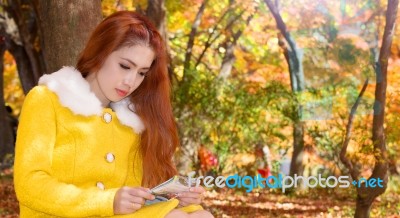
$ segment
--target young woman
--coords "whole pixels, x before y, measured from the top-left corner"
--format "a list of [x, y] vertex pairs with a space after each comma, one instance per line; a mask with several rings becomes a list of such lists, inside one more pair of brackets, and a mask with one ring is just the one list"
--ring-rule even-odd
[[167, 60], [166, 51], [161, 37], [152, 24], [144, 17], [132, 12], [125, 12], [114, 13], [97, 26], [80, 56], [76, 68], [66, 66], [54, 73], [41, 77], [39, 85], [32, 89], [26, 97], [21, 114], [16, 145], [15, 172], [15, 189], [20, 205], [20, 217], [98, 217], [102, 216], [123, 217], [213, 217], [210, 213], [204, 210], [199, 206], [204, 189], [200, 187], [193, 188], [188, 192], [181, 193], [178, 198], [145, 206], [145, 200], [153, 200], [154, 196], [149, 193], [148, 189], [168, 179], [177, 173], [171, 158], [179, 142], [170, 102], [170, 88], [167, 73]]

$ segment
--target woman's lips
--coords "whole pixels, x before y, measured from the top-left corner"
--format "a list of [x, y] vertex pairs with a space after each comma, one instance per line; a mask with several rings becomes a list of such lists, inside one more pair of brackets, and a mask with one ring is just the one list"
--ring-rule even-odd
[[125, 97], [126, 96], [128, 92], [123, 90], [117, 89], [116, 90], [117, 94], [122, 97]]

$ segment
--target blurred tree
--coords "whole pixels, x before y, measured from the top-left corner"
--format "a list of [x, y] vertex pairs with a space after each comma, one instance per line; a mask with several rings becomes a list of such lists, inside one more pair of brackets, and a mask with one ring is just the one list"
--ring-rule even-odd
[[148, 5], [146, 10], [146, 14], [149, 18], [154, 24], [164, 39], [167, 40], [166, 18], [166, 10], [164, 2], [164, 0], [148, 0]]
[[185, 82], [189, 80], [190, 80], [190, 75], [188, 75], [191, 67], [191, 59], [193, 55], [193, 50], [194, 42], [201, 20], [201, 19], [204, 13], [208, 0], [203, 0], [201, 4], [194, 20], [191, 26], [191, 29], [188, 40], [185, 53], [185, 57], [183, 65], [183, 72], [182, 81]]
[[[378, 178], [383, 181], [383, 186], [372, 187], [367, 185], [366, 182], [357, 186], [357, 197], [356, 208], [354, 217], [361, 218], [370, 217], [371, 208], [375, 198], [384, 193], [387, 187], [388, 179], [388, 158], [385, 132], [384, 128], [385, 118], [386, 99], [387, 83], [388, 61], [391, 49], [399, 2], [399, 0], [389, 0], [387, 5], [386, 18], [386, 22], [382, 40], [382, 44], [379, 56], [378, 62], [376, 62], [375, 70], [376, 78], [374, 109], [372, 132], [373, 151], [375, 164], [371, 176], [367, 179]], [[348, 168], [353, 179], [359, 183], [360, 172], [346, 156], [347, 147], [350, 140], [352, 124], [354, 115], [359, 103], [369, 81], [367, 80], [351, 112], [346, 130], [347, 132], [345, 140], [343, 144], [341, 155], [341, 160]]]
[[234, 51], [237, 44], [238, 40], [243, 33], [245, 27], [247, 26], [248, 26], [253, 17], [253, 14], [249, 16], [244, 24], [244, 28], [238, 30], [234, 32], [231, 28], [226, 28], [230, 33], [231, 37], [227, 37], [225, 41], [223, 43], [221, 47], [225, 50], [224, 55], [222, 62], [220, 71], [218, 75], [218, 79], [219, 78], [225, 79], [231, 75], [231, 73], [235, 59], [235, 56]]
[[[0, 161], [2, 161], [6, 154], [9, 154], [14, 152], [14, 142], [12, 129], [7, 119], [8, 113], [6, 110], [4, 98], [3, 75], [4, 67], [1, 63], [0, 68], [0, 97], [1, 95], [0, 102], [0, 156]], [[3, 62], [4, 54], [6, 50], [5, 38], [3, 34], [4, 34], [4, 29], [1, 29], [0, 40], [0, 60], [2, 64]]]
[[[265, 98], [260, 100], [260, 104], [250, 104], [254, 100], [249, 91], [251, 84], [246, 83], [244, 78], [230, 78], [234, 63], [235, 56], [234, 51], [238, 48], [237, 43], [256, 12], [256, 4], [246, 1], [229, 1], [225, 2], [204, 0], [198, 2], [198, 7], [192, 8], [196, 10], [194, 16], [190, 18], [194, 22], [182, 23], [178, 26], [174, 24], [170, 30], [178, 31], [170, 35], [180, 36], [179, 32], [182, 27], [187, 27], [187, 35], [178, 39], [173, 39], [172, 44], [176, 50], [175, 62], [181, 66], [175, 74], [179, 82], [175, 90], [175, 106], [181, 138], [182, 149], [178, 155], [178, 168], [185, 173], [197, 160], [193, 159], [196, 155], [197, 149], [202, 143], [215, 148], [219, 154], [221, 165], [219, 169], [223, 169], [226, 154], [235, 149], [243, 149], [250, 150], [255, 142], [254, 135], [258, 135], [258, 131], [264, 127], [257, 128], [254, 134], [244, 136], [242, 131], [248, 131], [254, 124], [244, 127], [245, 123], [252, 119], [258, 119]], [[180, 7], [185, 8], [185, 6], [168, 5], [171, 9], [171, 14], [176, 13], [178, 18], [181, 14], [175, 9]], [[255, 114], [246, 117], [242, 117], [251, 111]], [[223, 70], [226, 74], [223, 78], [219, 69]], [[249, 104], [254, 106], [251, 108], [245, 109]], [[251, 137], [251, 142], [243, 143]], [[239, 85], [238, 80], [244, 83]], [[228, 123], [235, 125], [230, 127]], [[217, 135], [224, 137], [213, 137]], [[189, 15], [188, 12], [182, 15]], [[253, 107], [257, 112], [252, 111]], [[236, 89], [236, 93], [231, 92]], [[205, 123], [206, 119], [210, 123]]]
[[[303, 68], [302, 59], [303, 53], [297, 46], [296, 42], [287, 29], [286, 25], [281, 16], [279, 12], [279, 2], [278, 0], [274, 3], [270, 0], [264, 0], [272, 14], [275, 19], [277, 27], [280, 31], [279, 37], [279, 44], [283, 49], [285, 57], [289, 67], [290, 78], [292, 90], [296, 94], [301, 94], [305, 89], [304, 75]], [[294, 174], [301, 175], [303, 174], [303, 165], [304, 131], [304, 121], [302, 121], [302, 106], [300, 103], [295, 110], [293, 115], [291, 116], [293, 120], [293, 150], [291, 163], [290, 170], [290, 176], [294, 176]]]
[[18, 0], [14, 1], [8, 0], [3, 0], [3, 4], [0, 5], [2, 15], [0, 25], [5, 31], [6, 48], [14, 57], [16, 61], [18, 72], [24, 92], [27, 93], [32, 87], [36, 85], [39, 78], [43, 73], [44, 69], [44, 61], [39, 39], [39, 33], [37, 20], [37, 16], [35, 12], [33, 2], [29, 0]]
[[[199, 26], [207, 4], [208, 0], [203, 0], [197, 12], [194, 20], [191, 26], [191, 29], [187, 43], [185, 54], [185, 57], [183, 65], [183, 74], [181, 82], [179, 86], [183, 91], [182, 93], [183, 95], [181, 99], [186, 99], [185, 95], [189, 92], [190, 85], [182, 85], [182, 83], [188, 84], [193, 83], [192, 77], [192, 73], [190, 72], [191, 60], [193, 54], [193, 50], [194, 42]], [[185, 137], [186, 134], [182, 134], [182, 127], [182, 123], [180, 127], [181, 144], [181, 148], [177, 156], [177, 167], [180, 173], [187, 173], [196, 161], [193, 157], [197, 156], [195, 153], [199, 145], [199, 141], [197, 140], [199, 135], [192, 135], [192, 137]], [[178, 107], [183, 109], [181, 110], [184, 111], [185, 106], [184, 105]], [[181, 114], [185, 113], [189, 113], [187, 112], [181, 112]]]

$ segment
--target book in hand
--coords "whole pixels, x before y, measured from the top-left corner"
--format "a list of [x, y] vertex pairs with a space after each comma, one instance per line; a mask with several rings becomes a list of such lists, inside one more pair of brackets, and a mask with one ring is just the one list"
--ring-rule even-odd
[[189, 191], [190, 187], [192, 187], [196, 186], [196, 181], [194, 178], [189, 184], [189, 178], [184, 176], [179, 176], [177, 175], [151, 189], [150, 190], [152, 195], [164, 195], [181, 193], [182, 192]]

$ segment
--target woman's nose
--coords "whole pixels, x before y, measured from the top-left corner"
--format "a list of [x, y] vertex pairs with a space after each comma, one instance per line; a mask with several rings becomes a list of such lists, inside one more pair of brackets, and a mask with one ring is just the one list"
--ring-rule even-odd
[[128, 73], [124, 79], [124, 84], [130, 86], [128, 87], [133, 87], [136, 77], [137, 74], [136, 71], [132, 71], [134, 72], [130, 72], [129, 75]]

